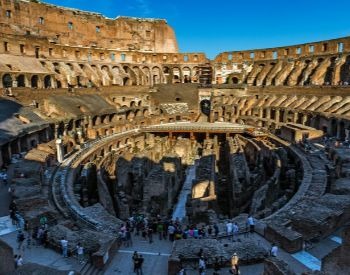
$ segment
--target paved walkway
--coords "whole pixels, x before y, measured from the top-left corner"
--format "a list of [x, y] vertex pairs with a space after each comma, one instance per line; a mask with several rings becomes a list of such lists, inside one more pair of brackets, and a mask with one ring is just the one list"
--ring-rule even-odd
[[195, 179], [196, 172], [196, 168], [197, 164], [188, 167], [186, 171], [186, 178], [181, 191], [179, 195], [178, 202], [173, 213], [172, 218], [174, 220], [178, 219], [177, 218], [181, 221], [186, 217], [186, 204], [188, 196], [191, 193], [193, 180]]

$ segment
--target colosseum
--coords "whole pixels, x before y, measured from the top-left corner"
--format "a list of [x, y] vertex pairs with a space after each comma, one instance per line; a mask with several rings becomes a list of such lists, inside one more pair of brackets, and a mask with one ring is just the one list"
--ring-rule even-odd
[[347, 275], [350, 269], [350, 37], [275, 48], [222, 52], [210, 61], [203, 52], [185, 53], [179, 51], [175, 33], [166, 20], [129, 17], [106, 18], [101, 14], [60, 7], [31, 0], [0, 0], [0, 274], [171, 274], [235, 274], [237, 267], [241, 274], [287, 275], [298, 274]]

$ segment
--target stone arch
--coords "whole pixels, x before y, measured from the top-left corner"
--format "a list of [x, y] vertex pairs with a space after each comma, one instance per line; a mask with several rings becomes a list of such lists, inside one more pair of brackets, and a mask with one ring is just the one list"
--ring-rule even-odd
[[149, 67], [145, 66], [142, 69], [145, 75], [145, 81], [146, 85], [151, 85], [151, 71]]
[[153, 85], [156, 84], [160, 84], [162, 81], [161, 69], [157, 66], [152, 68], [152, 79]]
[[4, 88], [7, 88], [12, 87], [13, 83], [12, 76], [9, 74], [4, 74], [2, 78], [2, 83]]
[[16, 81], [17, 79], [17, 87], [26, 87], [26, 79], [24, 74], [20, 74], [19, 76], [18, 74]]
[[34, 88], [38, 88], [39, 84], [39, 79], [38, 75], [33, 75], [31, 78], [31, 87]]
[[131, 68], [127, 66], [123, 66], [123, 68], [126, 74], [128, 74], [128, 77], [124, 77], [124, 85], [130, 86], [133, 85], [137, 85], [137, 77], [135, 73]]
[[52, 88], [52, 84], [51, 77], [52, 76], [48, 75], [44, 77], [44, 87], [45, 89], [50, 88]]
[[191, 75], [191, 69], [189, 67], [185, 67], [182, 69], [183, 81], [185, 83], [190, 83], [192, 82]]
[[178, 67], [174, 67], [172, 70], [172, 76], [173, 74], [172, 83], [181, 83], [181, 72], [179, 68]]
[[112, 69], [112, 77], [113, 75], [112, 81], [114, 85], [122, 85], [123, 83], [121, 75], [121, 71], [120, 67], [116, 66], [113, 66]]
[[167, 66], [163, 66], [163, 67], [164, 83], [167, 84], [171, 83], [171, 76], [170, 78], [171, 73], [170, 68]]

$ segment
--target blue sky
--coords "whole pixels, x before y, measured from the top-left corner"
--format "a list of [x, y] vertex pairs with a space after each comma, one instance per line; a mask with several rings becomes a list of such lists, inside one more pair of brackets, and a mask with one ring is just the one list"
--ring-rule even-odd
[[244, 50], [297, 44], [335, 38], [350, 35], [350, 0], [344, 0], [223, 0], [135, 0], [45, 0], [44, 2], [101, 13], [106, 16], [113, 18], [119, 15], [126, 16], [157, 18], [164, 18], [175, 30], [179, 46], [180, 52], [205, 52], [209, 58], [213, 58], [222, 51]]

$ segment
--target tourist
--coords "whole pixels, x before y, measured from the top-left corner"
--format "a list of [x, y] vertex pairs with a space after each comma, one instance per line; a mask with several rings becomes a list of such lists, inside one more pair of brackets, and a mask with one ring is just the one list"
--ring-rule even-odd
[[132, 238], [131, 233], [129, 228], [127, 228], [125, 233], [126, 237], [126, 245], [127, 247], [132, 246], [133, 242], [132, 244]]
[[143, 273], [142, 267], [143, 265], [144, 259], [142, 255], [140, 255], [138, 260], [138, 264], [139, 274], [142, 275]]
[[238, 253], [234, 253], [231, 258], [231, 268], [230, 273], [233, 274], [239, 274], [238, 267], [239, 262], [239, 258], [237, 254]]
[[199, 232], [196, 226], [193, 231], [193, 237], [196, 239], [198, 239], [199, 235]]
[[205, 275], [206, 265], [203, 255], [199, 260], [199, 275]]
[[147, 232], [148, 237], [149, 241], [149, 243], [153, 243], [153, 229], [150, 227], [148, 227]]
[[214, 224], [214, 230], [215, 238], [217, 238], [219, 233], [219, 229], [217, 224]]
[[176, 230], [174, 226], [172, 225], [174, 224], [170, 224], [168, 227], [168, 231], [169, 239], [172, 243], [174, 240], [175, 230]]
[[68, 240], [67, 242], [66, 238], [62, 237], [64, 238], [60, 241], [61, 244], [63, 258], [64, 256], [65, 258], [68, 257]]
[[254, 233], [255, 226], [255, 222], [253, 217], [251, 216], [253, 215], [249, 215], [247, 221], [247, 225], [248, 223], [250, 233]]
[[40, 222], [41, 226], [44, 226], [46, 230], [47, 226], [47, 220], [46, 216], [42, 216], [40, 219]]
[[81, 265], [82, 264], [84, 263], [83, 259], [84, 261], [84, 249], [80, 242], [79, 242], [76, 247], [78, 261]]
[[162, 240], [163, 233], [164, 227], [161, 221], [158, 221], [157, 226], [157, 231], [159, 236], [159, 240]]
[[234, 224], [230, 221], [229, 220], [226, 224], [226, 234], [228, 237], [232, 235], [233, 225]]
[[134, 251], [132, 258], [133, 263], [134, 267], [134, 272], [136, 273], [137, 266], [138, 262], [139, 255], [138, 255], [137, 251]]
[[23, 264], [23, 259], [21, 255], [18, 255], [16, 262], [16, 266], [19, 267], [23, 265], [24, 263]]
[[273, 244], [271, 249], [270, 252], [271, 256], [276, 257], [277, 257], [278, 249], [277, 245], [275, 244]]
[[17, 235], [18, 249], [19, 251], [22, 247], [23, 243], [25, 239], [24, 232], [23, 234], [22, 230], [19, 230]]

